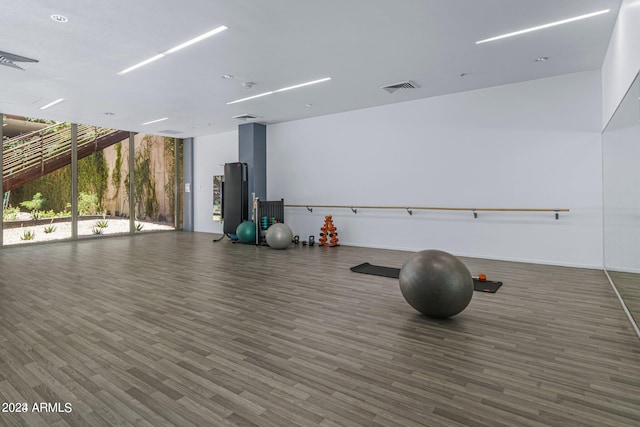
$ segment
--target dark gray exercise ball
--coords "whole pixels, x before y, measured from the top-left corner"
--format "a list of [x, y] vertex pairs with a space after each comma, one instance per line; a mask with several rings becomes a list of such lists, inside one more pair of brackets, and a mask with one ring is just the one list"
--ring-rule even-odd
[[425, 315], [436, 318], [445, 318], [453, 316], [464, 310], [471, 301], [474, 290], [473, 278], [464, 263], [454, 256], [446, 252], [438, 250], [425, 250], [417, 253], [404, 263], [399, 275], [400, 289], [407, 302], [414, 308]]
[[268, 244], [271, 248], [278, 249], [284, 249], [288, 247], [292, 243], [293, 237], [293, 233], [287, 225], [283, 223], [275, 223], [268, 228], [266, 232], [265, 238]]

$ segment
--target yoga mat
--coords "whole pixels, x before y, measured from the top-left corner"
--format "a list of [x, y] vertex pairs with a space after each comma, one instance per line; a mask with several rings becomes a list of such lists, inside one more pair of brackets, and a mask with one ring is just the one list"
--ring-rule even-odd
[[[400, 269], [398, 268], [389, 267], [373, 265], [369, 263], [364, 263], [350, 268], [351, 271], [358, 273], [367, 274], [398, 279], [399, 277]], [[474, 282], [474, 290], [491, 293], [495, 293], [502, 286], [503, 282], [485, 280], [487, 281], [481, 281], [477, 278], [473, 278]]]

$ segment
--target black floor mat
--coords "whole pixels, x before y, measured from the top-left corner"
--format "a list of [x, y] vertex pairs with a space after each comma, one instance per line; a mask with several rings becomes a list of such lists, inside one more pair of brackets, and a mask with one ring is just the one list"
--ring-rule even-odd
[[503, 283], [501, 282], [485, 280], [486, 281], [481, 281], [477, 278], [473, 278], [474, 280], [474, 291], [480, 291], [490, 293], [495, 293], [501, 287]]
[[350, 270], [358, 273], [374, 275], [399, 279], [400, 268], [396, 268], [380, 266], [373, 265], [369, 263], [364, 263], [350, 268]]
[[[364, 263], [350, 268], [351, 271], [358, 273], [374, 275], [385, 277], [399, 279], [400, 268], [396, 268], [373, 265], [369, 263]], [[502, 284], [502, 282], [490, 281], [481, 281], [474, 277], [474, 290], [491, 293], [496, 293]]]

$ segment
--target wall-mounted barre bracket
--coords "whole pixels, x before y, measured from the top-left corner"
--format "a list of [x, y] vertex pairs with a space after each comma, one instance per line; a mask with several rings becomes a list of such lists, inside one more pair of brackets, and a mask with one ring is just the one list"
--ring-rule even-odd
[[558, 220], [559, 218], [559, 210], [557, 209], [554, 210], [555, 214], [555, 219]]
[[351, 207], [350, 208], [354, 214], [357, 214], [357, 208]]
[[474, 218], [475, 219], [479, 218], [478, 217], [478, 214], [476, 208], [473, 208], [472, 211]]
[[309, 212], [313, 212], [313, 208], [312, 208], [308, 206], [306, 206], [306, 208]]
[[413, 212], [410, 207], [407, 207], [405, 208], [409, 215], [412, 215], [413, 213]]

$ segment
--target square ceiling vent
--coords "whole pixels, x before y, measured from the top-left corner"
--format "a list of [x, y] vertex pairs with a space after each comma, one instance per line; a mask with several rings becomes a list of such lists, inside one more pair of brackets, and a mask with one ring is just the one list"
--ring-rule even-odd
[[404, 82], [400, 82], [389, 85], [383, 86], [381, 86], [381, 88], [391, 94], [399, 90], [411, 90], [418, 89], [419, 87], [415, 82], [411, 81], [402, 81]]
[[246, 114], [242, 114], [231, 117], [239, 120], [243, 120], [245, 121], [258, 119], [261, 117], [256, 115], [245, 113]]

